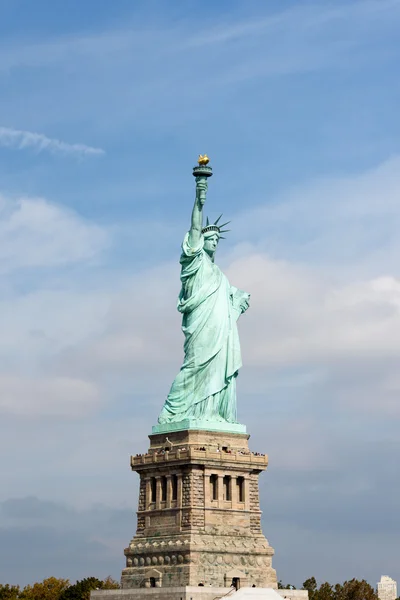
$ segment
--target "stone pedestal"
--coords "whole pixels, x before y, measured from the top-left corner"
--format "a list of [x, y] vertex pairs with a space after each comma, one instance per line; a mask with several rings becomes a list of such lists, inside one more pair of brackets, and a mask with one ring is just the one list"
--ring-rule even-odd
[[131, 468], [140, 474], [140, 487], [136, 534], [125, 551], [126, 567], [122, 572], [121, 584], [124, 589], [157, 587], [210, 586], [225, 588], [236, 582], [241, 586], [277, 588], [276, 574], [271, 563], [274, 552], [261, 530], [258, 477], [268, 464], [267, 456], [251, 452], [248, 446], [249, 435], [238, 433], [224, 433], [212, 431], [189, 430], [150, 435], [150, 448], [146, 454], [131, 457]]

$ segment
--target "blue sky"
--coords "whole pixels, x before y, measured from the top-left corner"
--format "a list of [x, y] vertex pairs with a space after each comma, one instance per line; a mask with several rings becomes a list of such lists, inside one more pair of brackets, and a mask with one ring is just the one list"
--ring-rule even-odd
[[[218, 260], [234, 285], [251, 292], [251, 309], [239, 323], [244, 364], [238, 383], [240, 419], [247, 424], [253, 449], [270, 454], [270, 469], [261, 479], [264, 532], [276, 550], [275, 563], [280, 578], [298, 585], [311, 575], [334, 582], [363, 576], [373, 584], [385, 573], [400, 580], [397, 517], [400, 400], [400, 285], [399, 274], [400, 183], [399, 58], [400, 1], [390, 0], [332, 2], [192, 1], [81, 2], [0, 0], [0, 367], [0, 451], [3, 461], [0, 495], [0, 582], [25, 583], [52, 575], [74, 578], [93, 575], [118, 577], [123, 564], [122, 550], [134, 533], [137, 481], [129, 471], [129, 454], [142, 451], [182, 358], [182, 337], [175, 303], [179, 288], [179, 245], [188, 225], [194, 194], [191, 170], [199, 151], [211, 155], [214, 174], [209, 186], [207, 212], [213, 219], [222, 212], [232, 221], [232, 232], [219, 249]], [[35, 549], [21, 570], [21, 542]]]

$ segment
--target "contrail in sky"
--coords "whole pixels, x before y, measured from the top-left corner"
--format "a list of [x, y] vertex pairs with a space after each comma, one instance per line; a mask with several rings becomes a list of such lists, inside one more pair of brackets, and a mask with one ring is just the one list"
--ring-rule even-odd
[[50, 138], [42, 134], [21, 130], [11, 129], [13, 128], [0, 127], [0, 146], [19, 149], [32, 148], [38, 152], [48, 151], [53, 154], [73, 155], [78, 156], [103, 155], [106, 153], [103, 149], [85, 145], [86, 144], [72, 144], [61, 141], [55, 138]]

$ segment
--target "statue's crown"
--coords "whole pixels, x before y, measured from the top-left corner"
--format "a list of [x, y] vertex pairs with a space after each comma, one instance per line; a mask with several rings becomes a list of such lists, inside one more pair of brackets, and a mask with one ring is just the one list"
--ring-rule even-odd
[[226, 239], [221, 234], [229, 231], [231, 230], [224, 230], [223, 227], [224, 227], [231, 222], [229, 221], [223, 224], [219, 225], [218, 224], [222, 216], [222, 213], [213, 224], [210, 224], [208, 216], [206, 221], [206, 225], [202, 230], [202, 234], [209, 232], [216, 232], [219, 236], [222, 239]]

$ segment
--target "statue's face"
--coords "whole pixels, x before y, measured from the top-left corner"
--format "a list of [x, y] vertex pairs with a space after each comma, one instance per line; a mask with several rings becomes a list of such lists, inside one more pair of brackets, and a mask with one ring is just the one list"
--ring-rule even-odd
[[211, 258], [213, 258], [218, 245], [219, 240], [219, 236], [217, 234], [213, 234], [213, 235], [204, 239], [204, 249]]

